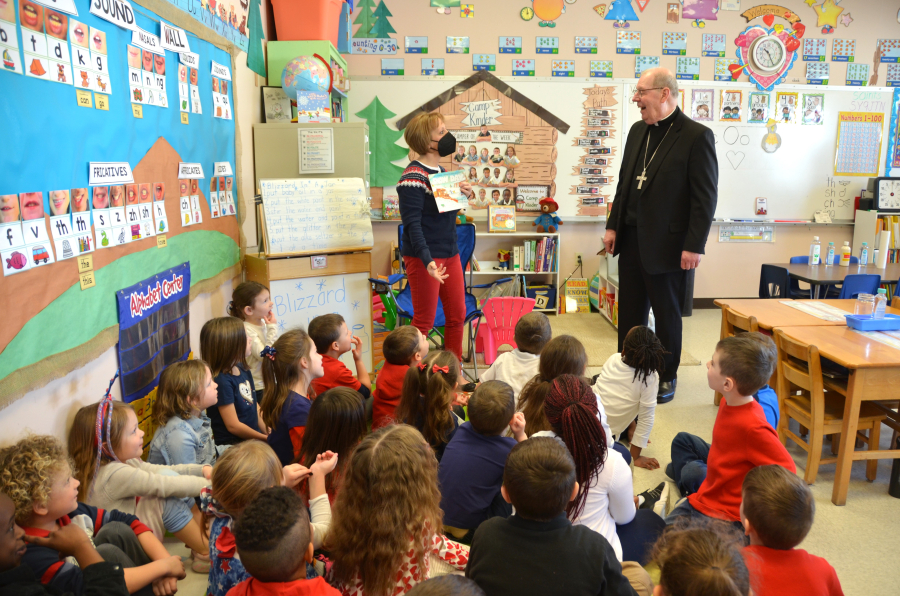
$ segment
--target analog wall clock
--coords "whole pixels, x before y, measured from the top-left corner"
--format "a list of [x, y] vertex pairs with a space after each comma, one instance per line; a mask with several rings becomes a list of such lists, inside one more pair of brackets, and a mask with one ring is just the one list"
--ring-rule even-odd
[[783, 82], [797, 58], [797, 52], [801, 45], [799, 40], [803, 32], [802, 26], [797, 22], [794, 32], [783, 27], [769, 28], [759, 25], [753, 25], [749, 27], [735, 39], [736, 54], [739, 64], [729, 67], [735, 75], [744, 69], [751, 80], [762, 91], [770, 91], [779, 83]]

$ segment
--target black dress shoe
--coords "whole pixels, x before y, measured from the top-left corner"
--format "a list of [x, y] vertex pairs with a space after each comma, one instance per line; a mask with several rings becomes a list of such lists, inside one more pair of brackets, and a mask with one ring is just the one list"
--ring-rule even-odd
[[660, 404], [668, 403], [674, 399], [677, 382], [677, 378], [671, 381], [661, 381], [659, 384], [657, 399], [657, 403]]

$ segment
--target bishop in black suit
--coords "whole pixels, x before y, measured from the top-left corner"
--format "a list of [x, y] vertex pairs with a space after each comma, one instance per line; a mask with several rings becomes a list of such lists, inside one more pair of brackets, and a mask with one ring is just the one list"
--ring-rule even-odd
[[619, 282], [618, 342], [620, 353], [626, 333], [633, 327], [648, 324], [649, 308], [653, 308], [658, 338], [670, 353], [666, 358], [666, 370], [660, 373], [659, 404], [673, 399], [682, 343], [682, 305], [688, 271], [697, 267], [704, 252], [717, 201], [718, 167], [713, 133], [709, 128], [692, 120], [677, 107], [679, 94], [677, 82], [672, 72], [661, 67], [645, 71], [638, 81], [632, 100], [641, 111], [641, 121], [631, 127], [624, 149], [615, 198], [609, 210], [604, 245], [609, 253], [619, 256]]

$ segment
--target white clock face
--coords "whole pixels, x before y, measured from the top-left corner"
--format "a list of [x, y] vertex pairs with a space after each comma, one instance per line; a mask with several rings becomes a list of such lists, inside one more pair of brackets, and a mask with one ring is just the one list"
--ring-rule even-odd
[[900, 181], [896, 180], [880, 180], [879, 184], [878, 203], [877, 208], [882, 209], [896, 209], [900, 208]]
[[760, 37], [751, 47], [750, 54], [750, 59], [755, 70], [762, 72], [769, 73], [778, 71], [784, 63], [786, 55], [786, 50], [784, 45], [778, 37], [770, 36]]

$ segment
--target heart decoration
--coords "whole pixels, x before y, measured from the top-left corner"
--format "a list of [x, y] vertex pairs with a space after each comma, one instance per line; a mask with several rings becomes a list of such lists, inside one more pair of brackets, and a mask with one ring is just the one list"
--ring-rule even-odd
[[793, 35], [798, 39], [802, 39], [805, 33], [806, 26], [799, 22], [793, 25]]
[[767, 14], [763, 16], [763, 22], [769, 27], [773, 26], [774, 20], [774, 15], [772, 14]]
[[735, 39], [734, 43], [739, 47], [748, 47], [750, 41], [746, 35], [742, 33]]
[[774, 32], [777, 34], [782, 33], [780, 32], [784, 31], [784, 27], [782, 24], [778, 24], [774, 26]]
[[785, 47], [787, 51], [792, 52], [796, 51], [800, 46], [800, 41], [796, 37], [790, 36], [785, 41]]
[[[767, 75], [760, 74], [748, 67], [749, 61], [749, 47], [753, 41], [762, 36], [772, 34], [774, 30], [765, 28], [759, 25], [754, 25], [747, 28], [735, 41], [739, 48], [739, 57], [741, 64], [745, 66], [751, 82], [756, 84], [760, 91], [769, 91], [786, 76], [787, 71], [792, 67], [797, 57], [796, 51], [801, 43], [796, 38], [788, 35], [785, 30], [777, 36], [785, 43], [787, 54], [785, 62], [777, 72]], [[744, 38], [746, 45], [741, 46], [737, 43], [739, 38]], [[732, 77], [736, 72], [732, 70]]]
[[732, 76], [732, 80], [736, 80], [741, 72], [745, 67], [746, 69], [746, 65], [734, 64], [728, 65], [728, 70], [730, 71]]

